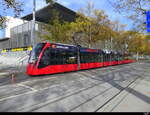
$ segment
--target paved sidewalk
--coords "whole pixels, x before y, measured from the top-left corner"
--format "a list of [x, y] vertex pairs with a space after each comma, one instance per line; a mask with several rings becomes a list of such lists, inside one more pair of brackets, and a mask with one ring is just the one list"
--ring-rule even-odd
[[132, 85], [122, 92], [110, 102], [98, 111], [101, 112], [150, 112], [150, 72], [148, 73], [142, 78], [137, 79]]
[[[9, 81], [12, 80], [4, 74], [9, 71], [0, 70], [0, 80], [1, 84], [0, 85], [0, 111], [3, 112], [149, 112], [150, 110], [150, 62], [146, 61], [147, 62], [138, 62], [134, 63], [115, 66], [104, 68], [100, 68], [81, 71], [75, 72], [71, 72], [58, 74], [50, 75], [35, 77], [30, 77], [23, 73], [19, 73], [16, 78], [17, 83], [13, 84]], [[12, 71], [16, 68], [10, 68], [8, 70]]]

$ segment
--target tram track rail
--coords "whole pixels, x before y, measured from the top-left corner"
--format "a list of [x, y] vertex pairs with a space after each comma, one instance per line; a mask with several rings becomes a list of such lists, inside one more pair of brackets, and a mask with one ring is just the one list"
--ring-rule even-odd
[[135, 78], [137, 79], [134, 79], [131, 83], [121, 90], [115, 95], [102, 105], [93, 112], [98, 112], [98, 111], [112, 100], [115, 98], [125, 90], [134, 83], [135, 83], [138, 78], [139, 80], [139, 77]]

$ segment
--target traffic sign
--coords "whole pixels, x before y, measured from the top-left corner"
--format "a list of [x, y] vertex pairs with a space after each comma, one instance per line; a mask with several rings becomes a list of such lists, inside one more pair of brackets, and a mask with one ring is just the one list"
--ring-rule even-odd
[[150, 11], [147, 11], [146, 14], [146, 21], [147, 23], [146, 22], [147, 26], [147, 32], [150, 32]]

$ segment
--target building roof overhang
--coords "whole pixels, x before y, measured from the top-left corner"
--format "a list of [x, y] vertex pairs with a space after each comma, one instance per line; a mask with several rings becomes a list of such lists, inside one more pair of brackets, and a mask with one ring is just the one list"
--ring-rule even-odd
[[[51, 14], [52, 9], [54, 9], [59, 12], [60, 16], [62, 19], [62, 20], [70, 22], [74, 21], [76, 17], [76, 12], [72, 11], [72, 10], [67, 8], [63, 6], [58, 3], [54, 3], [51, 7], [51, 5], [47, 5], [47, 6], [37, 11], [36, 12], [36, 21], [47, 23], [48, 23], [52, 16], [52, 12]], [[21, 18], [21, 19], [29, 21], [31, 21], [33, 17], [32, 13], [30, 14], [29, 14]]]
[[0, 42], [9, 40], [11, 38], [2, 38], [1, 37]]

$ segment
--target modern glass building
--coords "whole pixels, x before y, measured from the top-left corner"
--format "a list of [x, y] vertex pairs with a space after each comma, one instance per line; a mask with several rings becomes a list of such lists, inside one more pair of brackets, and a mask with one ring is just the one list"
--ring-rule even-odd
[[[32, 25], [32, 21], [28, 21], [30, 22], [27, 22], [21, 25], [15, 27], [11, 29], [11, 38], [13, 39], [10, 39], [11, 45], [10, 43], [11, 47], [10, 45], [11, 48], [20, 47], [30, 46], [31, 44], [31, 38], [30, 40], [31, 36], [31, 31]], [[36, 24], [36, 26], [35, 30], [38, 31], [38, 26], [40, 25]], [[37, 39], [36, 40], [37, 42]]]
[[21, 19], [15, 18], [8, 16], [5, 17], [7, 21], [4, 23], [5, 27], [6, 28], [0, 29], [0, 49], [5, 48], [10, 48], [10, 44], [11, 34], [11, 29], [16, 26], [23, 24], [25, 21]]
[[[32, 14], [30, 14], [25, 16], [18, 20], [22, 20], [22, 23], [20, 24], [12, 23], [17, 25], [14, 26], [11, 26], [11, 28], [9, 28], [9, 32], [10, 32], [8, 37], [3, 35], [6, 34], [6, 30], [2, 30], [0, 33], [0, 36], [6, 38], [10, 38], [3, 41], [0, 41], [0, 49], [9, 48], [24, 47], [33, 45], [31, 43], [31, 38], [32, 20]], [[36, 12], [36, 16], [35, 33], [35, 43], [40, 42], [42, 40], [39, 35], [39, 33], [45, 33], [43, 29], [42, 28], [43, 25], [49, 22], [52, 18], [52, 11], [53, 9], [59, 13], [62, 21], [66, 21], [70, 22], [74, 21], [76, 17], [76, 13], [73, 11], [57, 3], [56, 3], [51, 6], [49, 5], [37, 11]], [[3, 45], [4, 41], [5, 41], [7, 45]]]

